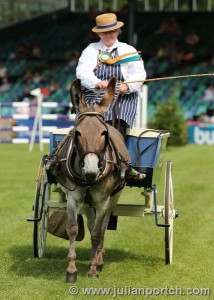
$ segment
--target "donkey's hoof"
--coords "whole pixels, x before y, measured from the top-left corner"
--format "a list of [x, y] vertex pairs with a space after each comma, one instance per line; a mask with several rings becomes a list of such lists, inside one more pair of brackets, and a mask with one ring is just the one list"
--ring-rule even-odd
[[77, 272], [73, 274], [71, 274], [68, 272], [66, 272], [66, 282], [76, 282], [77, 278]]
[[103, 266], [104, 265], [98, 265], [97, 267], [97, 271], [100, 272], [102, 272]]
[[91, 278], [98, 278], [99, 276], [99, 274], [92, 274], [88, 273], [88, 277]]

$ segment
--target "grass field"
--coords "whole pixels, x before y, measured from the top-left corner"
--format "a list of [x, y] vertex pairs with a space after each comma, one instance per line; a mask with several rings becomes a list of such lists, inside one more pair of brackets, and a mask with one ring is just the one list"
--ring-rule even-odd
[[[90, 256], [90, 240], [88, 232], [83, 242], [76, 244], [78, 258], [77, 265], [79, 273], [78, 280], [75, 284], [69, 284], [64, 282], [67, 263], [68, 242], [58, 238], [48, 235], [45, 255], [43, 259], [34, 259], [32, 248], [32, 223], [26, 223], [26, 217], [32, 216], [31, 208], [34, 201], [34, 195], [37, 171], [41, 155], [37, 147], [32, 154], [28, 152], [27, 145], [6, 145], [0, 144], [0, 212], [0, 299], [142, 299], [146, 299], [146, 295], [139, 295], [144, 291], [136, 288], [146, 289], [149, 294], [153, 293], [157, 295], [147, 295], [149, 299], [214, 299], [214, 237], [213, 233], [214, 225], [214, 195], [213, 191], [214, 169], [214, 154], [212, 146], [200, 146], [190, 145], [179, 148], [171, 148], [167, 150], [165, 159], [173, 161], [173, 171], [175, 206], [181, 215], [174, 221], [174, 241], [173, 264], [166, 266], [164, 262], [164, 232], [162, 228], [156, 227], [154, 217], [136, 218], [120, 217], [117, 231], [106, 231], [106, 246], [105, 265], [99, 279], [91, 279], [87, 277], [88, 260]], [[141, 202], [140, 189], [125, 188], [121, 201], [132, 203]], [[106, 290], [97, 290], [97, 293], [113, 293], [109, 295], [83, 295], [87, 292], [82, 288], [106, 288]], [[158, 190], [158, 198], [161, 205], [163, 202], [163, 182], [159, 183]], [[207, 291], [201, 288], [209, 288], [209, 296], [204, 295]], [[198, 294], [187, 296], [187, 292]], [[73, 295], [68, 291], [72, 286]], [[169, 293], [178, 295], [165, 295]], [[47, 147], [45, 153], [48, 153]]]

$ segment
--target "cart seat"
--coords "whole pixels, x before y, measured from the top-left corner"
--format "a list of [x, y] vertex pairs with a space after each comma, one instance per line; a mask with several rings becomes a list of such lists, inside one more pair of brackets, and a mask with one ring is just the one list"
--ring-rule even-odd
[[127, 129], [127, 134], [126, 145], [128, 150], [130, 154], [132, 167], [140, 173], [146, 175], [146, 177], [140, 180], [135, 180], [134, 176], [129, 178], [127, 184], [129, 186], [146, 187], [148, 188], [157, 183], [161, 175], [162, 168], [164, 157], [167, 139], [170, 135], [169, 131], [149, 129], [137, 128], [132, 129]]

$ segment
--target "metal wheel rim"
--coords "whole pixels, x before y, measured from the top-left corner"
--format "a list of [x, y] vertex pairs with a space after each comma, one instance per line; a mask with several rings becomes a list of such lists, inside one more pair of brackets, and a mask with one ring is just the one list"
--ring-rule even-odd
[[[35, 195], [34, 216], [36, 218], [40, 217], [40, 213], [41, 213], [43, 197], [44, 197], [44, 202], [42, 218], [39, 222], [34, 222], [34, 232], [33, 236], [34, 244], [34, 257], [41, 258], [43, 257], [46, 242], [47, 230], [48, 215], [49, 215], [48, 211], [48, 207], [47, 203], [50, 197], [50, 184], [48, 183], [46, 170], [44, 168], [44, 164], [46, 156], [43, 156], [39, 167], [38, 178]], [[45, 187], [45, 192], [44, 190]]]
[[174, 210], [174, 198], [173, 191], [172, 170], [172, 163], [171, 161], [167, 161], [166, 167], [165, 180], [165, 197], [164, 195], [165, 203], [165, 213], [164, 211], [165, 224], [169, 224], [170, 226], [165, 228], [165, 262], [166, 264], [170, 264], [172, 263], [173, 249], [173, 230]]

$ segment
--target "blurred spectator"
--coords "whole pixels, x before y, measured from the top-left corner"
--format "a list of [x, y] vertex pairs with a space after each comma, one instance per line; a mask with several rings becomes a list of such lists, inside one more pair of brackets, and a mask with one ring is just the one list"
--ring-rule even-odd
[[204, 101], [213, 101], [214, 103], [214, 86], [212, 83], [205, 91], [204, 93], [203, 100]]
[[166, 32], [167, 25], [167, 21], [163, 21], [159, 26], [159, 27], [155, 32], [156, 34], [160, 34]]
[[166, 29], [165, 27], [166, 32], [169, 32], [177, 34], [181, 34], [181, 32], [179, 24], [178, 24], [176, 19], [174, 17], [170, 18], [168, 22], [167, 23]]
[[22, 60], [27, 59], [40, 59], [41, 57], [41, 50], [39, 46], [35, 44], [29, 45], [31, 44], [22, 44], [20, 45], [19, 45], [16, 51], [9, 54], [9, 59], [13, 60], [14, 59], [18, 59]]
[[192, 52], [187, 52], [189, 51], [185, 52], [184, 53], [182, 59], [182, 61], [186, 62], [190, 62], [194, 60], [195, 58], [195, 54]]
[[18, 101], [20, 102], [24, 101], [27, 102], [25, 101], [29, 102], [31, 101], [32, 95], [31, 96], [30, 91], [28, 87], [24, 86], [23, 90], [23, 94], [18, 97]]
[[5, 76], [2, 78], [2, 82], [0, 86], [0, 94], [4, 94], [6, 92], [10, 90], [11, 86], [11, 83], [10, 85], [9, 80], [7, 76]]
[[44, 80], [44, 78], [39, 70], [36, 70], [33, 75], [32, 80], [35, 84], [39, 84], [43, 82]]
[[56, 92], [59, 88], [59, 85], [56, 80], [52, 78], [50, 81], [49, 87], [48, 88], [51, 92], [52, 93]]
[[26, 59], [28, 55], [28, 49], [26, 45], [23, 44], [19, 46], [15, 54], [15, 58], [14, 56], [15, 59], [21, 59], [19, 60], [23, 59]]
[[214, 53], [211, 60], [211, 66], [214, 66]]
[[8, 70], [6, 66], [5, 66], [3, 62], [0, 61], [0, 80], [2, 80], [2, 78], [8, 75]]
[[210, 64], [213, 68], [214, 64], [214, 53], [211, 58]]
[[210, 110], [210, 123], [214, 124], [214, 108]]
[[209, 123], [210, 122], [210, 118], [208, 117], [206, 113], [205, 114], [204, 112], [200, 114], [197, 121], [200, 123]]
[[31, 70], [26, 70], [23, 76], [23, 79], [24, 83], [32, 83], [33, 81], [33, 75]]
[[164, 20], [160, 25], [158, 29], [155, 33], [159, 34], [164, 33], [168, 33], [181, 34], [181, 32], [180, 27], [175, 18], [174, 19], [173, 17], [168, 20]]
[[183, 55], [183, 51], [181, 50], [179, 45], [177, 45], [175, 41], [168, 41], [170, 42], [166, 42], [164, 46], [159, 48], [157, 52], [156, 57], [159, 59], [165, 59], [167, 60], [174, 65], [179, 65], [182, 59]]
[[70, 52], [67, 52], [65, 57], [68, 62], [69, 66], [74, 67], [76, 67], [78, 62], [79, 56], [80, 56], [79, 52], [74, 52], [68, 51]]
[[196, 59], [197, 53], [197, 47], [200, 41], [200, 39], [195, 30], [190, 30], [185, 39], [184, 50], [183, 61], [186, 62], [190, 62]]
[[37, 59], [41, 58], [41, 54], [42, 56], [41, 51], [41, 50], [39, 46], [35, 44], [31, 46], [31, 58], [36, 59]]
[[191, 46], [195, 45], [199, 43], [200, 39], [198, 35], [195, 30], [191, 30], [186, 37], [185, 42], [186, 44]]

